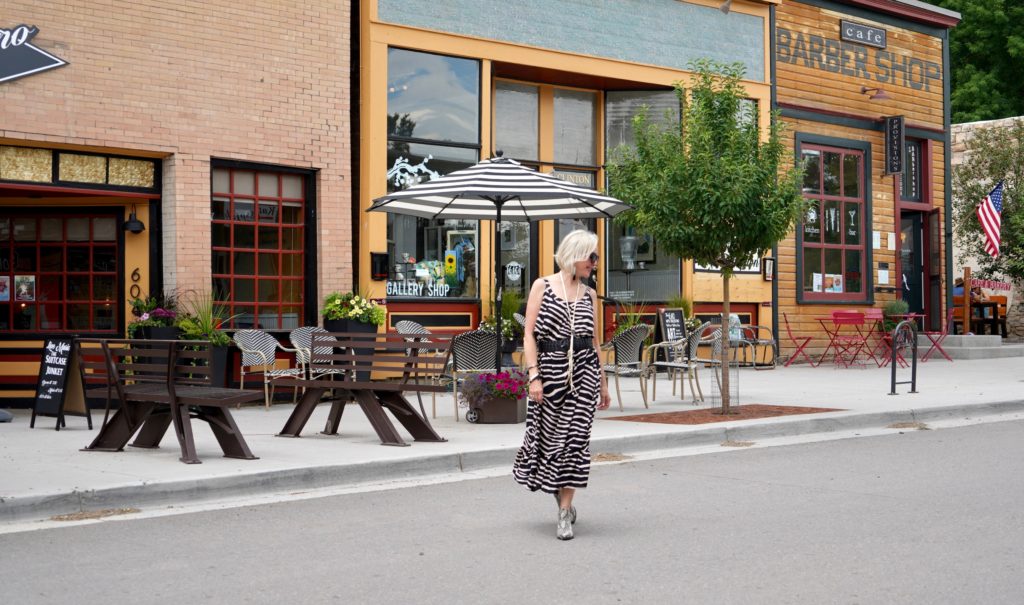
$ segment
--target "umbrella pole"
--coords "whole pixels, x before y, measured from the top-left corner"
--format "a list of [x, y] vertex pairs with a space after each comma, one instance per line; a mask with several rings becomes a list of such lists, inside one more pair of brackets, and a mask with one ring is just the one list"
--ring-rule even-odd
[[501, 211], [504, 202], [501, 200], [495, 200], [496, 212], [496, 217], [494, 225], [494, 238], [492, 246], [494, 253], [494, 284], [496, 296], [496, 309], [494, 309], [497, 341], [496, 364], [496, 371], [501, 372], [502, 354], [502, 329], [501, 325], [502, 293], [502, 289], [500, 285], [500, 270], [501, 266], [500, 251], [500, 233]]

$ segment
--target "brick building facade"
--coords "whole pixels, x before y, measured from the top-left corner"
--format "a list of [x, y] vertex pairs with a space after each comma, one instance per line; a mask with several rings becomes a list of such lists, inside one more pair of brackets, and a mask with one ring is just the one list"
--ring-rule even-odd
[[[68, 65], [0, 82], [0, 280], [34, 286], [32, 294], [0, 301], [1, 396], [25, 397], [34, 373], [39, 338], [51, 333], [121, 334], [130, 318], [128, 300], [164, 291], [210, 291], [212, 285], [243, 321], [279, 329], [316, 321], [316, 304], [324, 292], [352, 287], [352, 267], [350, 20], [351, 2], [343, 0], [166, 3], [153, 0], [128, 2], [72, 0], [46, 3], [14, 0], [5, 3], [0, 28], [12, 32], [21, 24], [34, 34], [1, 52], [26, 51], [29, 45], [65, 61]], [[125, 232], [124, 223], [134, 212], [146, 228], [141, 233]]]

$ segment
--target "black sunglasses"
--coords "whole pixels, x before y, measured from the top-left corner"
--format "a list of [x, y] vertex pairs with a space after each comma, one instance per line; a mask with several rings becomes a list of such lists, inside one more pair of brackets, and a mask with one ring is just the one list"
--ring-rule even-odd
[[591, 253], [588, 258], [588, 260], [592, 263], [596, 264], [600, 258], [598, 254], [596, 253]]

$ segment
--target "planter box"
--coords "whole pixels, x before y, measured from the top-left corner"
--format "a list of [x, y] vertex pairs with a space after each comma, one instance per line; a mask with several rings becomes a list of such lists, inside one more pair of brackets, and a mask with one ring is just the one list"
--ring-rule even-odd
[[513, 424], [525, 422], [527, 414], [527, 402], [525, 398], [517, 400], [505, 398], [495, 398], [484, 402], [467, 410], [466, 417], [468, 421], [476, 423], [488, 423]]

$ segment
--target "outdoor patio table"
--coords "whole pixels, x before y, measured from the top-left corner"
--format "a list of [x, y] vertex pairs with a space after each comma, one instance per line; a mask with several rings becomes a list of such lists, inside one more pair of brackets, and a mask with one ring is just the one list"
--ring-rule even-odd
[[[843, 365], [847, 367], [857, 363], [857, 358], [866, 345], [867, 337], [864, 332], [865, 321], [864, 314], [858, 311], [836, 311], [830, 316], [816, 317], [823, 329], [829, 337], [829, 342], [818, 363], [819, 367], [827, 356], [830, 348], [832, 350], [834, 363]], [[852, 330], [847, 330], [846, 334], [841, 333], [844, 326], [851, 326]]]

